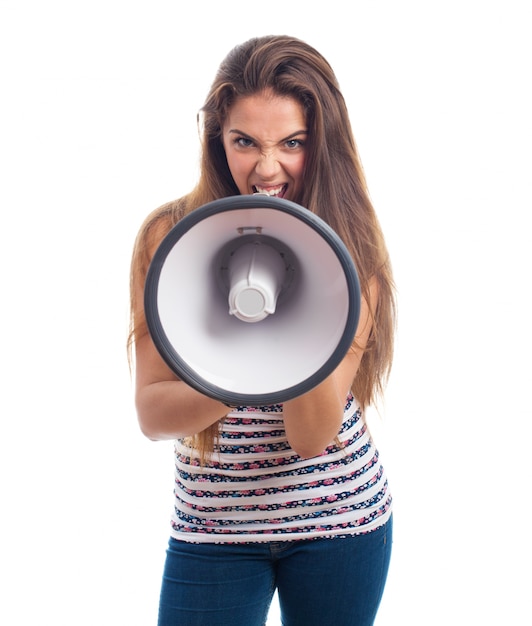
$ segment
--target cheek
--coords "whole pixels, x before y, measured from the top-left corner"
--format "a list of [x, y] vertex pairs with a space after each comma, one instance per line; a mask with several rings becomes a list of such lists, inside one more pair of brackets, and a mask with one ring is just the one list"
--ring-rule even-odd
[[235, 154], [234, 153], [227, 155], [227, 160], [229, 168], [233, 177], [238, 184], [238, 180], [246, 179], [250, 172], [251, 168], [249, 161], [249, 159], [247, 159], [241, 155]]
[[228, 166], [231, 173], [234, 177], [237, 166], [236, 167], [237, 160], [235, 156], [234, 150], [231, 149], [231, 145], [229, 145], [223, 140], [223, 145]]
[[297, 181], [301, 182], [303, 175], [305, 164], [305, 159], [303, 155], [293, 163], [292, 168], [292, 175]]
[[229, 167], [231, 171], [233, 174], [240, 171], [242, 168], [241, 159], [240, 159], [236, 156], [233, 154], [229, 154], [227, 158]]

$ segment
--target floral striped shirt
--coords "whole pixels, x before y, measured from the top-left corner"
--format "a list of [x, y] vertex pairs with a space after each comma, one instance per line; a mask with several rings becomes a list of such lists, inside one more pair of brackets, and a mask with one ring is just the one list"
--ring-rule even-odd
[[172, 537], [188, 542], [241, 543], [291, 540], [350, 535], [369, 532], [384, 524], [390, 516], [392, 500], [386, 476], [362, 413], [350, 395], [345, 407], [343, 424], [339, 436], [340, 445], [332, 444], [318, 457], [303, 459], [290, 448], [283, 426], [282, 405], [255, 407], [239, 407], [225, 418], [217, 446], [209, 461], [201, 468], [196, 452], [182, 440], [175, 441], [176, 480], [175, 485], [175, 511], [172, 517]]

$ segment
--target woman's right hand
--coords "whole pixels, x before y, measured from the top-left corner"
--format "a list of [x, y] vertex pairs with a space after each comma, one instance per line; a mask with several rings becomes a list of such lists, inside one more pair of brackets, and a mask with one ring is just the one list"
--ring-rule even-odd
[[135, 402], [140, 428], [145, 436], [153, 440], [173, 439], [197, 434], [226, 415], [229, 409], [221, 402], [206, 396], [179, 379], [170, 369], [159, 354], [148, 333], [136, 340], [135, 359]]

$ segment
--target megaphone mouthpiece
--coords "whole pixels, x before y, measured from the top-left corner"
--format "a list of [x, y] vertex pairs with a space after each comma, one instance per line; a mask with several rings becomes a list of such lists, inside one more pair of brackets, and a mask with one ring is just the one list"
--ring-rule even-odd
[[287, 269], [279, 252], [259, 238], [255, 238], [251, 243], [245, 243], [232, 253], [228, 261], [228, 275], [230, 284], [228, 298], [230, 314], [245, 322], [259, 322], [275, 312], [278, 297], [285, 282], [285, 277]]

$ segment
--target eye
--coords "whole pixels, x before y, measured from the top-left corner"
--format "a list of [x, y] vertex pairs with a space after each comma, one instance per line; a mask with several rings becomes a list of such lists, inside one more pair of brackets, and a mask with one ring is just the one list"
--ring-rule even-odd
[[304, 142], [302, 140], [298, 139], [291, 139], [287, 141], [286, 140], [285, 146], [289, 149], [293, 150], [294, 149], [300, 148], [304, 146]]
[[235, 144], [240, 147], [250, 147], [254, 145], [252, 140], [246, 137], [239, 137], [234, 140]]

